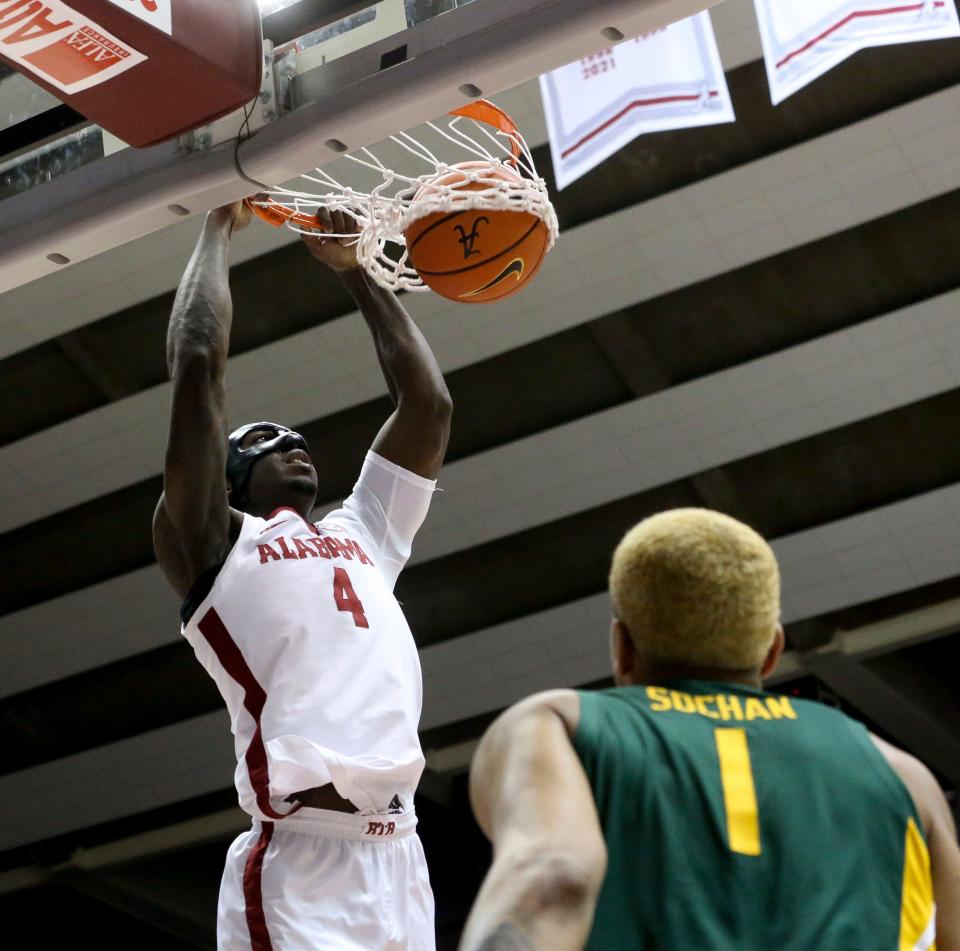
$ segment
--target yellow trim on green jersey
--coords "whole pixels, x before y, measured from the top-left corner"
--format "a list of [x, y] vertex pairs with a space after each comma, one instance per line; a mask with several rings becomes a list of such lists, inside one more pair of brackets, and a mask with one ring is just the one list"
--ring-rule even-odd
[[901, 908], [899, 951], [935, 951], [935, 911], [932, 880], [929, 855], [925, 841], [912, 817], [907, 822], [905, 841], [903, 888]]

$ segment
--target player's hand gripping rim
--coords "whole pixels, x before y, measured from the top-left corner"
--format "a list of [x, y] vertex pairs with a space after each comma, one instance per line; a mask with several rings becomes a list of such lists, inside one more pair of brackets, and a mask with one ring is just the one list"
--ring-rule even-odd
[[361, 268], [357, 258], [357, 248], [361, 227], [360, 223], [350, 212], [342, 210], [330, 210], [321, 206], [316, 213], [317, 228], [316, 233], [302, 234], [302, 240], [314, 257], [335, 272], [340, 274]]

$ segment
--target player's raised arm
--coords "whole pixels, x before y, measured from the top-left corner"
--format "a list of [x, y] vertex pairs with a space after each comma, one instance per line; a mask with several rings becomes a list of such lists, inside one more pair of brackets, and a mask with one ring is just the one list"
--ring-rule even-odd
[[588, 781], [569, 737], [579, 718], [579, 699], [573, 691], [559, 690], [529, 698], [507, 711], [491, 727], [480, 744], [471, 768], [469, 793], [477, 820], [494, 846], [494, 860], [467, 923], [460, 951], [579, 951], [587, 939], [606, 866], [606, 849]]
[[[428, 344], [412, 319], [392, 292], [379, 286], [357, 263], [355, 248], [343, 241], [318, 235], [305, 238], [305, 242], [314, 256], [339, 274], [356, 302], [372, 333], [378, 356], [389, 391], [396, 408], [376, 438], [372, 448], [375, 452], [404, 469], [428, 479], [435, 479], [442, 464], [448, 441], [452, 408], [450, 397], [440, 369]], [[320, 222], [334, 233], [351, 233], [356, 229], [342, 212], [334, 212], [332, 217], [321, 211]]]
[[226, 426], [224, 381], [232, 316], [232, 305], [228, 282], [228, 256], [231, 233], [248, 222], [250, 213], [239, 203], [209, 212], [196, 247], [180, 283], [172, 311], [167, 338], [167, 363], [172, 386], [171, 420], [164, 465], [164, 489], [154, 517], [154, 543], [158, 561], [175, 590], [183, 597], [200, 575], [222, 561], [229, 549], [231, 521], [225, 482]]

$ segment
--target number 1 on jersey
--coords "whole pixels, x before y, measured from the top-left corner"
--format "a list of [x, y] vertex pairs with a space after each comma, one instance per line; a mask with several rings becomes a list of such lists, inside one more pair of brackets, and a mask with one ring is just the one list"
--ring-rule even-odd
[[352, 615], [356, 627], [369, 628], [369, 624], [364, 612], [362, 603], [356, 594], [346, 570], [341, 567], [334, 567], [333, 595], [338, 610]]
[[714, 731], [720, 769], [729, 847], [731, 851], [745, 855], [756, 856], [761, 854], [758, 808], [746, 732], [741, 728], [719, 728]]

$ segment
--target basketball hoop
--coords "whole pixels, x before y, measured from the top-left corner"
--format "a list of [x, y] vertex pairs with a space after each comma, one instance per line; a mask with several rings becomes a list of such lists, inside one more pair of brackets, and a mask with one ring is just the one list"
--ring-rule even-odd
[[[487, 100], [477, 100], [451, 112], [446, 123], [426, 123], [439, 139], [435, 151], [455, 152], [460, 161], [447, 161], [408, 133], [402, 132], [388, 139], [425, 169], [422, 173], [404, 173], [388, 167], [368, 147], [344, 156], [362, 168], [375, 182], [365, 190], [345, 185], [320, 168], [300, 178], [327, 190], [315, 193], [277, 186], [246, 202], [257, 216], [275, 226], [285, 226], [299, 233], [312, 234], [317, 231], [316, 210], [322, 207], [346, 212], [360, 224], [360, 234], [330, 236], [356, 238], [358, 261], [380, 285], [393, 290], [425, 291], [429, 289], [411, 262], [405, 234], [414, 222], [436, 213], [455, 214], [465, 211], [523, 211], [541, 220], [545, 230], [546, 252], [554, 245], [560, 229], [544, 180], [537, 175], [531, 152], [511, 117]], [[388, 254], [388, 244], [400, 250]]]

